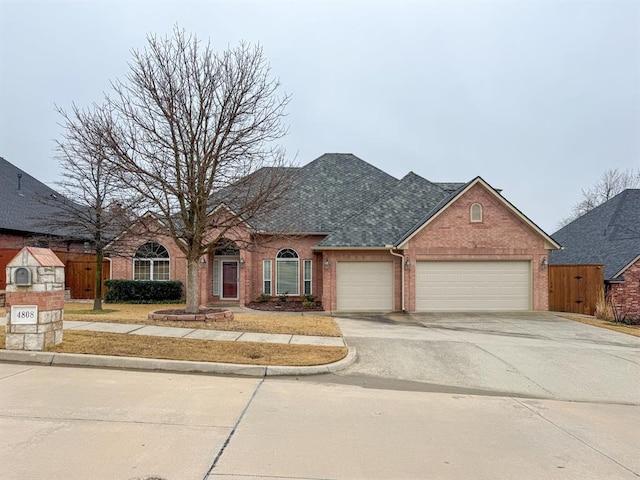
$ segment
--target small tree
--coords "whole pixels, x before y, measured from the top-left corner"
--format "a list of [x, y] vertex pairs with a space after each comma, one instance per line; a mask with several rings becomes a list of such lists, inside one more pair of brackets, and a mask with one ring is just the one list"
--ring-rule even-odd
[[582, 189], [582, 199], [572, 207], [571, 214], [560, 222], [560, 226], [564, 226], [598, 206], [612, 198], [626, 189], [632, 188], [636, 188], [640, 186], [640, 171], [636, 170], [629, 170], [621, 171], [618, 168], [606, 170], [600, 179], [587, 189]]
[[[172, 38], [148, 37], [148, 47], [143, 51], [134, 51], [126, 80], [113, 82], [111, 95], [107, 94], [105, 106], [100, 109], [100, 143], [107, 146], [106, 158], [122, 186], [143, 198], [147, 208], [159, 218], [187, 260], [186, 310], [191, 313], [199, 311], [199, 259], [228, 231], [244, 225], [276, 208], [283, 200], [291, 180], [284, 150], [272, 144], [285, 135], [286, 129], [282, 123], [289, 99], [287, 95], [278, 96], [279, 82], [272, 78], [261, 48], [243, 44], [219, 54], [213, 52], [209, 45], [202, 47], [196, 38], [176, 29]], [[212, 211], [220, 203], [211, 201], [212, 196], [228, 207]]]
[[96, 256], [93, 310], [102, 310], [102, 269], [105, 245], [128, 225], [131, 217], [127, 212], [135, 202], [123, 195], [117, 178], [109, 167], [96, 116], [93, 112], [81, 110], [74, 106], [69, 114], [59, 107], [57, 112], [62, 116], [65, 133], [61, 140], [56, 141], [59, 162], [62, 170], [62, 180], [57, 183], [61, 196], [45, 199], [45, 203], [55, 208], [56, 216], [48, 221], [60, 228], [70, 237], [89, 241]]

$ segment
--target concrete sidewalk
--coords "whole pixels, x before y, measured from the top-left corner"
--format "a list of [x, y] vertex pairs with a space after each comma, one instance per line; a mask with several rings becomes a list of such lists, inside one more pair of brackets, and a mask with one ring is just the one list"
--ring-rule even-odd
[[64, 320], [64, 330], [79, 330], [99, 332], [179, 338], [225, 341], [251, 342], [285, 344], [344, 347], [345, 343], [342, 337], [312, 336], [284, 334], [273, 334], [229, 331], [158, 326], [138, 324], [104, 323], [99, 322], [73, 321]]

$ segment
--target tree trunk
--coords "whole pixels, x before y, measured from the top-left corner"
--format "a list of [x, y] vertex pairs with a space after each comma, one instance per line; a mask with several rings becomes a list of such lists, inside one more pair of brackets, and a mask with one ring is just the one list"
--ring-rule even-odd
[[96, 264], [94, 290], [94, 296], [93, 311], [102, 311], [102, 282], [103, 260], [103, 254], [100, 250], [96, 255]]
[[199, 262], [197, 258], [195, 259], [187, 259], [187, 273], [186, 296], [186, 313], [199, 313], [199, 300], [200, 296], [199, 287]]

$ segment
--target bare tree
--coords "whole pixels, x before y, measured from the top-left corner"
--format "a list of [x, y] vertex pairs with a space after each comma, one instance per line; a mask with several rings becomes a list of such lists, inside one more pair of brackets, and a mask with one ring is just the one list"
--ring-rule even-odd
[[629, 170], [621, 171], [616, 168], [606, 170], [600, 179], [587, 189], [582, 189], [582, 197], [580, 201], [573, 206], [570, 215], [560, 222], [560, 226], [564, 226], [598, 206], [612, 198], [616, 195], [627, 189], [640, 187], [640, 170]]
[[132, 198], [123, 195], [117, 178], [110, 169], [107, 161], [105, 145], [101, 141], [102, 135], [98, 118], [93, 111], [81, 110], [74, 106], [70, 114], [58, 107], [57, 112], [62, 116], [65, 132], [61, 140], [56, 141], [59, 162], [62, 169], [63, 180], [56, 182], [62, 195], [46, 199], [46, 203], [54, 208], [55, 218], [49, 220], [64, 231], [66, 236], [89, 241], [96, 257], [93, 310], [102, 310], [102, 269], [105, 246], [130, 223], [131, 215], [127, 213], [135, 203]]
[[220, 54], [213, 52], [209, 44], [202, 46], [195, 36], [189, 36], [176, 28], [171, 38], [148, 37], [148, 47], [143, 51], [134, 51], [125, 80], [112, 82], [112, 93], [106, 95], [105, 107], [100, 110], [101, 140], [107, 147], [107, 159], [122, 185], [145, 200], [147, 208], [159, 218], [187, 260], [186, 309], [190, 313], [199, 311], [199, 261], [209, 248], [230, 231], [245, 226], [276, 208], [285, 198], [290, 180], [284, 149], [273, 144], [287, 133], [283, 121], [290, 96], [278, 94], [279, 81], [273, 78], [261, 48], [243, 43]]

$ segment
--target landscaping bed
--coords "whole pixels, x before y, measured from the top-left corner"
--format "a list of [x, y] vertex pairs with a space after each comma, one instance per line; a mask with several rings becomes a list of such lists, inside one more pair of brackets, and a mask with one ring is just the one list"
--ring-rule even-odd
[[257, 301], [248, 303], [245, 307], [252, 309], [261, 311], [282, 312], [294, 312], [317, 311], [323, 311], [322, 305], [318, 302], [312, 302], [293, 300], [287, 300], [286, 302], [268, 301], [261, 302]]

